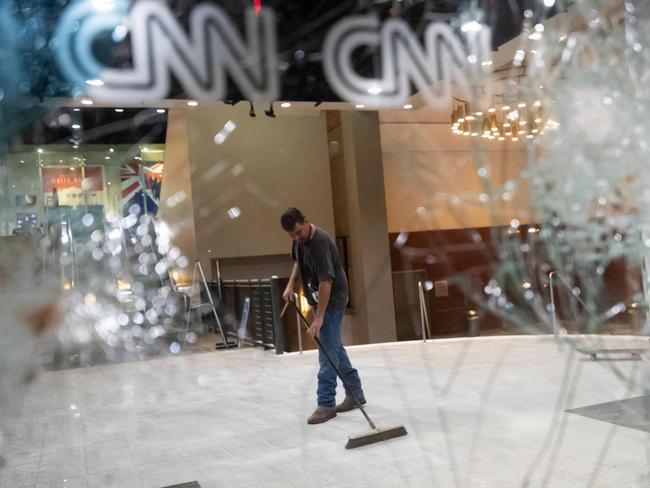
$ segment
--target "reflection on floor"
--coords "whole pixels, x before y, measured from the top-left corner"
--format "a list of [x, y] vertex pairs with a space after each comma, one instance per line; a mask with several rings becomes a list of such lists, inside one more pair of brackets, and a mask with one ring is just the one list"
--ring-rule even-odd
[[639, 397], [610, 402], [568, 410], [568, 412], [626, 427], [639, 430], [650, 433], [650, 396], [647, 395]]
[[[117, 364], [166, 357], [172, 357], [178, 355], [171, 352], [174, 343], [181, 345], [181, 354], [190, 354], [198, 352], [210, 352], [216, 349], [215, 344], [224, 344], [221, 336], [211, 331], [206, 331], [195, 337], [194, 342], [183, 341], [181, 333], [178, 337], [172, 334], [158, 338], [154, 344], [147, 347], [133, 350], [111, 348], [108, 344], [98, 341], [63, 350], [60, 345], [49, 344], [41, 354], [41, 365], [47, 371], [52, 371], [110, 364]], [[233, 347], [233, 344], [229, 343], [229, 347]]]
[[197, 481], [201, 487], [451, 487], [647, 487], [650, 483], [648, 455], [650, 436], [645, 432], [566, 413], [567, 409], [641, 396], [648, 385], [647, 361], [595, 362], [548, 338], [520, 336], [377, 345], [351, 348], [349, 353], [364, 382], [369, 413], [379, 425], [405, 424], [409, 436], [353, 450], [343, 448], [349, 434], [367, 431], [367, 425], [358, 410], [345, 413], [322, 425], [306, 425], [306, 417], [313, 411], [317, 356], [313, 353], [280, 355], [255, 349], [209, 352], [120, 364], [45, 372], [25, 400], [19, 417], [5, 418], [8, 464], [0, 472], [0, 487], [154, 488]]

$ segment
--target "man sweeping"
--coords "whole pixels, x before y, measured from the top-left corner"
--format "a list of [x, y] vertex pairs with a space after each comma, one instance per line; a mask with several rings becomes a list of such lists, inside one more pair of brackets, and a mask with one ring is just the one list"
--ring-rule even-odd
[[337, 381], [337, 374], [319, 348], [319, 365], [317, 396], [317, 408], [308, 419], [309, 424], [323, 423], [336, 416], [338, 412], [350, 411], [356, 406], [352, 395], [362, 404], [366, 404], [358, 372], [352, 366], [341, 341], [341, 325], [348, 298], [348, 282], [340, 261], [338, 251], [332, 238], [323, 230], [308, 221], [298, 208], [290, 208], [281, 216], [281, 225], [293, 240], [292, 251], [292, 259], [295, 261], [288, 284], [283, 294], [284, 301], [289, 301], [293, 298], [297, 280], [300, 273], [304, 295], [315, 310], [315, 316], [307, 332], [312, 338], [317, 337], [343, 378], [346, 391], [345, 399], [337, 406], [335, 400]]

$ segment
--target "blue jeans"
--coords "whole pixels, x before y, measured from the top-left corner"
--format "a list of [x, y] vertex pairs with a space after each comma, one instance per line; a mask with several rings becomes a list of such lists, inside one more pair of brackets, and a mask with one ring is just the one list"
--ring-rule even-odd
[[[321, 347], [325, 349], [329, 357], [342, 375], [346, 394], [353, 394], [359, 399], [363, 398], [363, 392], [360, 379], [357, 370], [353, 368], [341, 341], [341, 324], [345, 310], [333, 310], [328, 307], [324, 316], [323, 324], [320, 330], [319, 339], [321, 343]], [[325, 357], [323, 353], [319, 348], [319, 358], [320, 368], [318, 374], [317, 398], [319, 406], [334, 408], [336, 404], [335, 400], [337, 381], [337, 374]]]

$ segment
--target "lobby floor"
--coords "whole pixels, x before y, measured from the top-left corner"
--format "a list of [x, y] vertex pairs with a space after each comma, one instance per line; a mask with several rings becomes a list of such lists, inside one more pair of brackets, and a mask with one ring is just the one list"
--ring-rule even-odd
[[[276, 356], [273, 352], [249, 349], [197, 353], [144, 361], [44, 372], [25, 397], [20, 414], [3, 422], [11, 426], [6, 433], [6, 465], [0, 469], [0, 487], [158, 488], [195, 481], [202, 487], [499, 487], [650, 487], [650, 434], [637, 426], [644, 422], [606, 421], [607, 415], [580, 414], [585, 407], [648, 395], [650, 373], [648, 361], [627, 359], [595, 361], [548, 337], [517, 336], [402, 343], [349, 348], [350, 356], [365, 385], [368, 412], [378, 425], [405, 424], [409, 436], [353, 450], [343, 448], [348, 435], [368, 430], [360, 411], [347, 412], [324, 424], [311, 426], [304, 422], [313, 409], [317, 359], [314, 351]], [[650, 405], [636, 400], [637, 409], [627, 414], [648, 418], [649, 412], [638, 412], [638, 405]], [[620, 345], [639, 344], [639, 339], [616, 338]]]

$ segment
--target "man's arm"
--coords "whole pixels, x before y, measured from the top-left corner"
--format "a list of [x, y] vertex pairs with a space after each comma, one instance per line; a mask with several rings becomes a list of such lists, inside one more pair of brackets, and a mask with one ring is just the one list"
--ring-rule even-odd
[[325, 313], [328, 305], [331, 292], [332, 284], [331, 280], [319, 282], [318, 295], [318, 305], [314, 320], [308, 330], [309, 335], [313, 338], [315, 336], [319, 336], [320, 329], [322, 326]]
[[291, 300], [295, 291], [295, 286], [298, 278], [299, 270], [298, 262], [294, 262], [294, 265], [287, 285], [283, 294], [283, 300], [287, 301]]
[[319, 283], [318, 293], [318, 305], [317, 310], [316, 317], [322, 320], [328, 305], [331, 292], [332, 284], [332, 280], [328, 281], [324, 281]]

